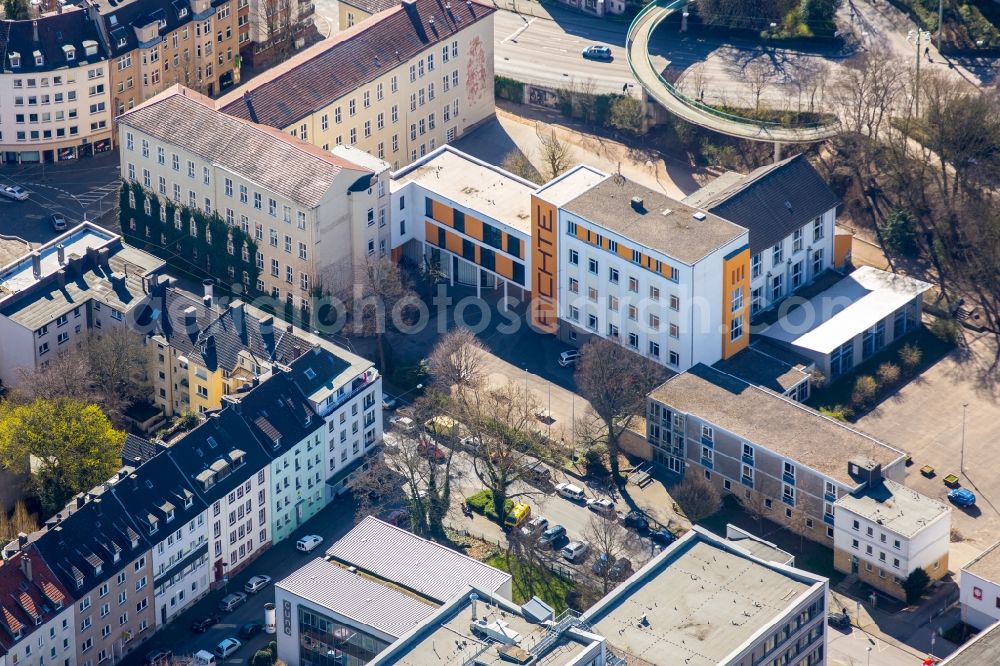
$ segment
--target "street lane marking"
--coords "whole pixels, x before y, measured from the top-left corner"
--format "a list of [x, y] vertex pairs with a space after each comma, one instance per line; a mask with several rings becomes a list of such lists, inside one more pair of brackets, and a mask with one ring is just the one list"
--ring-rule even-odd
[[513, 33], [507, 37], [502, 40], [502, 44], [515, 39], [522, 33], [533, 23], [537, 20], [537, 17], [534, 17], [529, 20], [522, 26]]

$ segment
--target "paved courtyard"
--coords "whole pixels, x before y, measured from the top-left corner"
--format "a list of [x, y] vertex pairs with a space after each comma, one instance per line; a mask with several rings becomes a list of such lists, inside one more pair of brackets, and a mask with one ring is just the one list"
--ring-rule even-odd
[[[969, 349], [956, 349], [870, 413], [857, 421], [860, 429], [904, 450], [912, 456], [913, 463], [908, 472], [906, 484], [930, 496], [945, 499], [948, 489], [941, 480], [949, 473], [962, 476], [962, 485], [976, 493], [979, 505], [972, 510], [955, 509], [952, 524], [970, 544], [984, 548], [997, 540], [1000, 529], [1000, 466], [995, 464], [995, 448], [1000, 430], [1000, 375], [993, 365], [996, 344], [991, 337], [966, 331]], [[931, 465], [935, 470], [934, 478], [925, 478], [919, 471], [923, 465]], [[960, 470], [963, 435], [963, 410], [964, 414], [964, 473]]]

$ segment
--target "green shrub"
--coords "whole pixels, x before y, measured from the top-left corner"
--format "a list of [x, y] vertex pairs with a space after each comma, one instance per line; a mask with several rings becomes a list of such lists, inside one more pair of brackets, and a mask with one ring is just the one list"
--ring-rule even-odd
[[962, 338], [962, 332], [960, 324], [954, 319], [938, 317], [934, 319], [929, 328], [932, 334], [942, 340], [951, 344], [957, 344]]
[[915, 257], [918, 251], [916, 228], [912, 217], [906, 210], [899, 208], [894, 208], [885, 219], [878, 223], [879, 231], [884, 242], [888, 249], [907, 257]]
[[[477, 512], [496, 522], [501, 522], [494, 509], [492, 492], [488, 489], [484, 489], [466, 498], [466, 503], [472, 510]], [[509, 513], [515, 504], [512, 500], [508, 499], [505, 502], [505, 513]]]
[[923, 353], [921, 349], [916, 344], [905, 344], [898, 350], [898, 355], [904, 369], [908, 373], [915, 371], [922, 361]]
[[828, 407], [820, 407], [819, 409], [820, 413], [828, 417], [841, 421], [848, 421], [853, 415], [853, 410], [851, 407], [843, 405], [835, 405]]
[[911, 605], [918, 603], [928, 586], [930, 581], [929, 576], [923, 568], [919, 567], [912, 571], [908, 577], [903, 581], [902, 586], [905, 592], [907, 603]]

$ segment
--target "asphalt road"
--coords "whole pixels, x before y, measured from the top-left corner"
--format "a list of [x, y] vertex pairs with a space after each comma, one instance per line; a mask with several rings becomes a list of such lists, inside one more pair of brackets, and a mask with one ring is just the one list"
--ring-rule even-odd
[[46, 165], [5, 165], [0, 168], [0, 185], [20, 185], [30, 193], [29, 199], [22, 202], [0, 199], [0, 234], [18, 237], [32, 243], [42, 243], [56, 236], [48, 222], [49, 215], [56, 212], [62, 213], [71, 226], [85, 219], [91, 219], [114, 204], [119, 185], [119, 164], [117, 151], [111, 151], [94, 157]]
[[[228, 585], [228, 592], [242, 591], [247, 580], [254, 575], [263, 574], [271, 576], [273, 582], [255, 595], [248, 595], [248, 602], [229, 614], [220, 614], [217, 605], [227, 592], [222, 588], [212, 592], [170, 622], [118, 663], [124, 666], [139, 666], [146, 654], [157, 648], [170, 648], [176, 654], [191, 654], [202, 649], [211, 650], [226, 637], [237, 637], [240, 626], [249, 622], [264, 623], [264, 603], [274, 602], [274, 583], [281, 580], [316, 557], [321, 557], [326, 549], [353, 527], [355, 505], [347, 498], [342, 497], [324, 509], [288, 538], [264, 552], [244, 570], [233, 576]], [[245, 664], [247, 658], [275, 637], [261, 633], [246, 643], [224, 663], [229, 664]], [[221, 622], [204, 634], [196, 634], [189, 629], [192, 622], [213, 613], [222, 615]], [[320, 534], [325, 541], [310, 553], [301, 553], [295, 547], [296, 540], [307, 534]]]

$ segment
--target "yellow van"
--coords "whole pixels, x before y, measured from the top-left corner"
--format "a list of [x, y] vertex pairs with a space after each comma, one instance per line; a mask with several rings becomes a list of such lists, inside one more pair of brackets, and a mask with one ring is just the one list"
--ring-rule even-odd
[[531, 516], [531, 509], [529, 505], [523, 502], [519, 502], [513, 506], [511, 510], [505, 518], [505, 525], [512, 528], [517, 527], [524, 523]]
[[436, 435], [446, 437], [457, 438], [460, 436], [461, 424], [455, 419], [449, 416], [443, 415], [439, 415], [427, 420], [424, 425], [427, 432]]

